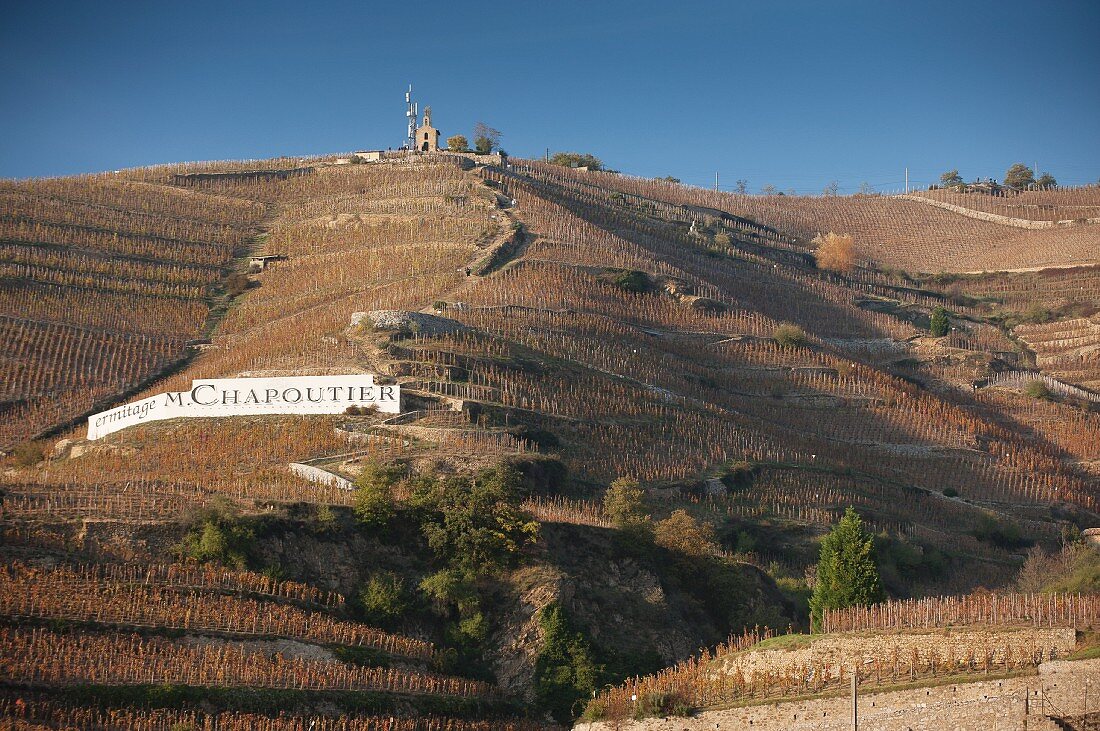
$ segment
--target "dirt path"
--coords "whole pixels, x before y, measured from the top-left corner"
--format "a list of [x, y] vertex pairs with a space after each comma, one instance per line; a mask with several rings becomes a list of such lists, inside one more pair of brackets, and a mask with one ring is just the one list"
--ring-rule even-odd
[[[526, 236], [505, 261], [480, 274], [476, 272], [477, 265], [485, 260], [487, 255], [492, 256], [495, 249], [507, 245], [506, 241], [513, 235], [515, 224], [523, 223], [516, 216], [511, 207], [503, 207], [501, 203], [502, 195], [494, 190], [496, 212], [501, 216], [502, 228], [487, 247], [476, 249], [469, 260], [459, 269], [465, 271], [466, 277], [461, 283], [447, 291], [438, 293], [433, 297], [433, 301], [457, 301], [461, 293], [467, 290], [481, 280], [505, 268], [523, 255], [532, 240]], [[433, 304], [428, 304], [419, 311], [425, 314], [436, 314]], [[471, 175], [476, 175], [476, 171], [471, 171]]]

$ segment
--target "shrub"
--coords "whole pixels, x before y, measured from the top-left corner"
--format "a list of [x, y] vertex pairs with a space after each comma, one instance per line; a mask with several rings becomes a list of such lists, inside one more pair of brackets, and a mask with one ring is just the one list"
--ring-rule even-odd
[[1087, 543], [1078, 543], [1063, 550], [1058, 571], [1049, 577], [1041, 589], [1045, 592], [1056, 592], [1094, 594], [1100, 591], [1100, 551]]
[[717, 548], [713, 526], [698, 520], [682, 509], [677, 509], [667, 518], [657, 523], [654, 529], [654, 541], [658, 545], [686, 556], [697, 557], [713, 555]]
[[247, 568], [249, 555], [256, 535], [235, 513], [234, 509], [228, 506], [218, 506], [211, 510], [204, 511], [191, 526], [181, 542], [175, 549], [176, 553], [182, 557], [201, 562], [216, 562], [242, 569]]
[[1032, 303], [1024, 314], [1022, 319], [1026, 322], [1034, 324], [1041, 324], [1050, 322], [1055, 319], [1055, 313], [1051, 310], [1040, 303]]
[[946, 569], [948, 558], [935, 546], [911, 542], [898, 537], [892, 537], [884, 532], [875, 537], [876, 560], [882, 583], [888, 591], [902, 595], [913, 593], [915, 583], [940, 578]]
[[1034, 399], [1047, 400], [1053, 396], [1052, 392], [1045, 382], [1038, 379], [1027, 382], [1023, 392], [1029, 397]]
[[450, 605], [455, 605], [470, 601], [476, 597], [472, 588], [469, 583], [464, 581], [455, 571], [445, 569], [436, 572], [422, 579], [419, 585], [420, 591], [435, 604], [437, 612], [443, 614]]
[[358, 597], [364, 619], [367, 623], [382, 626], [390, 626], [408, 610], [408, 602], [404, 579], [391, 572], [383, 572], [371, 576], [366, 585], [361, 588]]
[[726, 469], [726, 474], [721, 477], [722, 483], [731, 490], [739, 490], [751, 486], [759, 470], [759, 468], [751, 462], [746, 460], [742, 460], [730, 464]]
[[540, 610], [538, 620], [543, 633], [543, 645], [535, 661], [534, 678], [536, 695], [540, 707], [549, 712], [559, 723], [568, 724], [572, 719], [574, 705], [580, 700], [589, 697], [598, 686], [603, 667], [596, 663], [591, 645], [581, 633], [573, 630], [561, 607], [555, 604], [550, 604]]
[[638, 293], [643, 293], [647, 291], [651, 285], [649, 277], [643, 272], [635, 270], [628, 270], [617, 274], [612, 281], [617, 286], [625, 290]]
[[448, 149], [457, 152], [469, 152], [469, 146], [467, 138], [463, 135], [455, 135], [447, 138], [447, 145]]
[[439, 557], [465, 576], [477, 576], [491, 573], [512, 559], [523, 546], [534, 540], [538, 532], [538, 523], [529, 519], [519, 508], [521, 475], [513, 466], [505, 465], [491, 470], [484, 470], [473, 477], [453, 477], [446, 480], [439, 489], [429, 493], [428, 499], [417, 503], [432, 510], [421, 527], [429, 545]]
[[799, 347], [804, 346], [808, 343], [808, 339], [804, 331], [796, 325], [785, 323], [777, 327], [773, 334], [773, 338], [781, 347]]
[[640, 720], [645, 718], [663, 716], [688, 716], [692, 709], [689, 701], [683, 693], [673, 690], [674, 691], [643, 693], [639, 696], [634, 713], [636, 719]]
[[330, 533], [335, 531], [339, 526], [339, 522], [336, 514], [332, 507], [326, 504], [319, 504], [314, 517], [317, 531], [321, 533]]
[[42, 442], [26, 441], [19, 444], [13, 449], [12, 454], [14, 461], [17, 466], [26, 467], [32, 466], [42, 461], [45, 457], [46, 451], [45, 446]]
[[234, 298], [242, 294], [253, 286], [253, 281], [249, 279], [247, 275], [239, 273], [234, 273], [227, 277], [225, 287], [227, 296]]
[[818, 268], [828, 270], [843, 272], [851, 271], [855, 264], [855, 255], [852, 235], [840, 235], [830, 232], [821, 241], [815, 253], [815, 258]]
[[979, 540], [1007, 550], [1011, 550], [1030, 546], [1034, 542], [1023, 535], [1020, 526], [1013, 522], [999, 519], [993, 514], [985, 513], [980, 518], [972, 534]]
[[481, 642], [488, 636], [489, 626], [488, 621], [483, 612], [478, 609], [462, 612], [457, 624], [452, 626], [450, 634], [455, 642], [465, 645], [475, 645]]

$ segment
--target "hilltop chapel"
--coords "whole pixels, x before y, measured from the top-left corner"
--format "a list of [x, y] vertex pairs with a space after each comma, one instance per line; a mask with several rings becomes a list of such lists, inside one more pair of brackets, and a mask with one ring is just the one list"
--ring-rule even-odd
[[419, 151], [431, 152], [435, 152], [439, 150], [438, 144], [440, 132], [431, 125], [431, 107], [429, 106], [424, 109], [423, 124], [416, 131], [416, 140]]

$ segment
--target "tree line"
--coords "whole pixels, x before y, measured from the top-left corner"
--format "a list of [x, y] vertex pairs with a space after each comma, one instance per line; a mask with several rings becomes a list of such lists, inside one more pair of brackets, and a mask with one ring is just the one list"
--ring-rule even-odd
[[[1009, 167], [1005, 174], [1002, 185], [1007, 188], [1022, 190], [1037, 188], [1047, 189], [1057, 187], [1057, 181], [1051, 173], [1045, 172], [1036, 179], [1034, 170], [1023, 163], [1015, 163]], [[956, 168], [943, 173], [940, 177], [940, 187], [949, 189], [962, 190], [968, 186]]]

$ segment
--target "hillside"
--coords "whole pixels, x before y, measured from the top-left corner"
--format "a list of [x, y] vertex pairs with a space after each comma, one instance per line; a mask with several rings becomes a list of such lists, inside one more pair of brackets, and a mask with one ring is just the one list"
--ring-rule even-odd
[[[5, 446], [56, 428], [41, 462], [18, 450], [4, 470], [0, 664], [9, 679], [0, 708], [29, 692], [42, 720], [155, 708], [168, 723], [224, 713], [225, 727], [251, 727], [248, 714], [281, 711], [300, 719], [342, 710], [370, 729], [384, 716], [434, 715], [443, 728], [534, 728], [571, 707], [548, 690], [553, 645], [560, 640], [575, 671], [587, 657], [601, 686], [672, 665], [753, 625], [804, 627], [806, 578], [821, 534], [851, 504], [876, 533], [884, 584], [895, 597], [1010, 587], [1030, 546], [1055, 547], [1069, 528], [1100, 526], [1096, 493], [1100, 459], [1100, 366], [1095, 349], [1100, 225], [1027, 229], [981, 220], [921, 202], [887, 197], [814, 198], [738, 196], [610, 174], [571, 171], [537, 162], [439, 154], [345, 165], [333, 158], [157, 167], [92, 177], [3, 184], [3, 278]], [[182, 419], [129, 428], [92, 443], [68, 423], [100, 405], [181, 389], [204, 377], [371, 373], [401, 385], [406, 413]], [[479, 494], [516, 544], [458, 582], [462, 554], [444, 541], [456, 494]], [[654, 533], [624, 531], [600, 502], [609, 483], [622, 477], [641, 482]], [[843, 273], [815, 267], [813, 237], [829, 231], [853, 234], [859, 265]], [[379, 518], [342, 481], [310, 482], [291, 463], [392, 491], [396, 503]], [[929, 318], [936, 307], [949, 309], [950, 333], [932, 338]], [[284, 256], [248, 274], [245, 253]], [[1030, 384], [1044, 374], [1055, 389], [1037, 397]]]
[[149, 184], [102, 175], [0, 184], [0, 325], [4, 347], [0, 370], [0, 411], [5, 417], [0, 433], [1, 448], [79, 416], [142, 384], [185, 357], [187, 343], [203, 334], [211, 308], [223, 293], [223, 279], [233, 260], [247, 248], [265, 212], [258, 202], [200, 194], [170, 186]]
[[974, 194], [953, 195], [940, 190], [909, 196], [862, 195], [844, 196], [740, 195], [687, 187], [667, 182], [596, 173], [579, 177], [558, 169], [550, 172], [571, 187], [596, 186], [681, 205], [696, 206], [765, 224], [778, 234], [808, 243], [814, 236], [831, 231], [852, 234], [863, 258], [879, 267], [921, 273], [1001, 271], [1100, 263], [1100, 227], [1082, 221], [1077, 225], [1030, 229], [982, 220], [927, 204], [928, 200], [948, 202], [964, 209], [1038, 221], [1063, 220], [1077, 224], [1079, 219], [1093, 218], [1100, 207], [1100, 187], [1088, 187], [1072, 191], [1028, 191], [1012, 199], [1010, 208], [1006, 199]]

